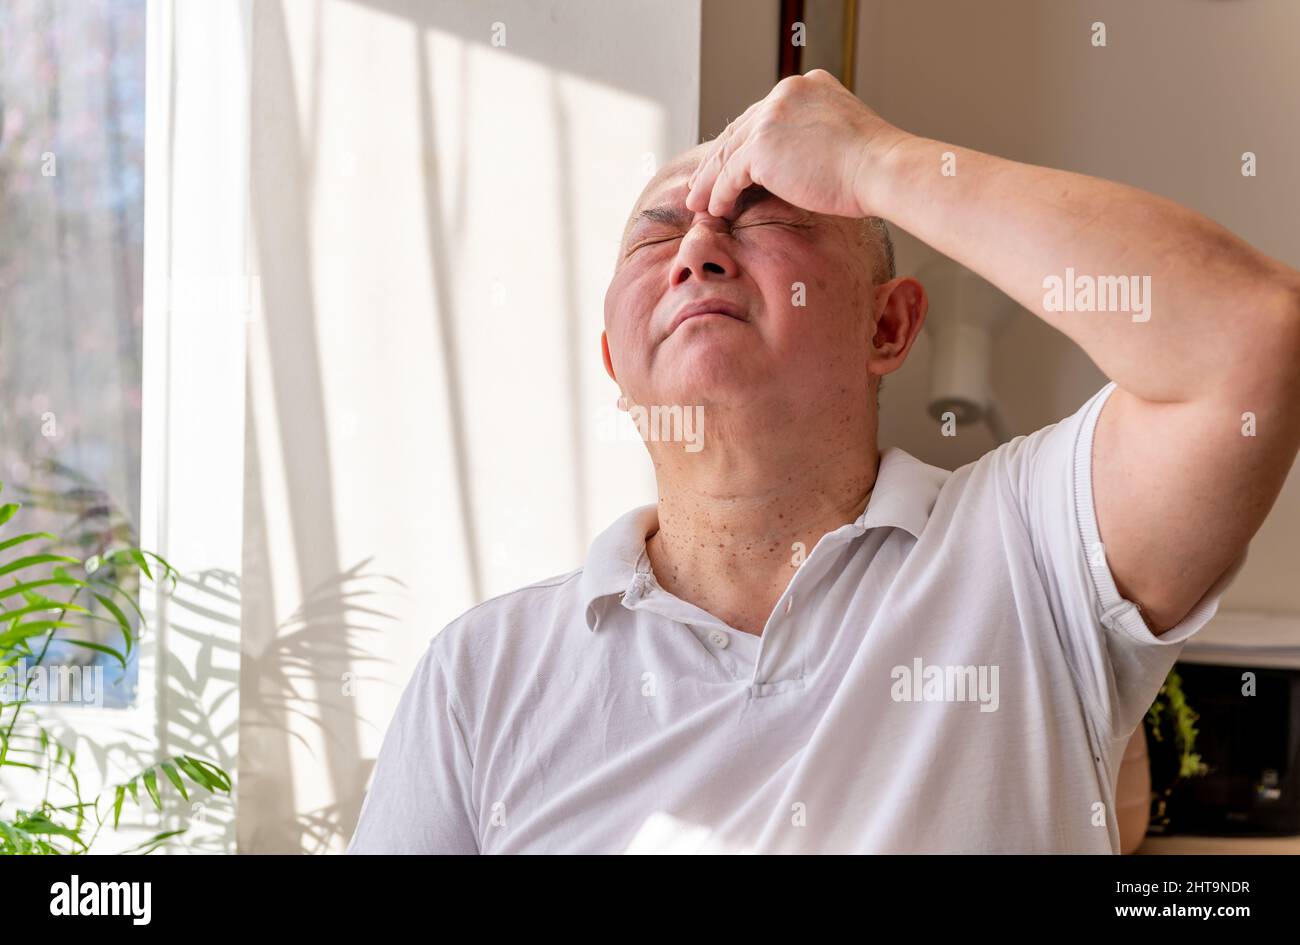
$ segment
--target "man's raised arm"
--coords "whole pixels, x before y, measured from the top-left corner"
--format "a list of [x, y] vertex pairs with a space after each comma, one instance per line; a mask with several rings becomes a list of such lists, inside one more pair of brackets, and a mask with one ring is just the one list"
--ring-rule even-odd
[[1023, 164], [903, 132], [882, 120], [825, 72], [783, 81], [727, 129], [697, 174], [687, 205], [725, 216], [741, 189], [757, 183], [791, 202], [817, 212], [884, 217], [979, 274], [1079, 344], [1118, 388], [1104, 405], [1095, 436], [1093, 481], [1098, 520], [1107, 561], [1121, 593], [1139, 605], [1155, 633], [1179, 622], [1245, 548], [1271, 508], [1300, 446], [1300, 273], [1264, 255], [1206, 217], [1148, 192], [1083, 175]]

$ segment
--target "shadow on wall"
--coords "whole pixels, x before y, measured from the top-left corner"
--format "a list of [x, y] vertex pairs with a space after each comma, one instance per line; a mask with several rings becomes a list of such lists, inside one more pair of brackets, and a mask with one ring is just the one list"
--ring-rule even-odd
[[[354, 731], [361, 721], [350, 700], [355, 685], [371, 680], [357, 669], [383, 660], [370, 657], [365, 635], [385, 632], [377, 625], [392, 616], [371, 605], [397, 579], [367, 572], [367, 560], [317, 586], [300, 609], [276, 631], [272, 649], [253, 658], [245, 652], [235, 672], [241, 607], [239, 575], [215, 570], [180, 576], [168, 599], [167, 643], [163, 667], [166, 728], [162, 733], [135, 733], [113, 742], [74, 738], [67, 724], [50, 726], [92, 760], [102, 779], [112, 770], [140, 771], [156, 763], [160, 755], [189, 755], [211, 760], [227, 771], [238, 771], [234, 796], [196, 793], [189, 799], [165, 792], [161, 825], [148, 824], [151, 830], [185, 830], [166, 844], [169, 853], [225, 853], [236, 848], [236, 799], [248, 784], [255, 793], [268, 781], [292, 790], [283, 756], [263, 760], [249, 751], [235, 751], [240, 730], [288, 732], [290, 717], [318, 729], [326, 740], [337, 742], [337, 733]], [[315, 811], [295, 812], [287, 796], [285, 817], [272, 836], [244, 837], [243, 844], [322, 853], [349, 838], [371, 766], [364, 765], [342, 786], [339, 803]], [[122, 824], [145, 824], [128, 804]], [[312, 698], [310, 691], [338, 693], [336, 698]], [[240, 700], [239, 713], [231, 711], [230, 701]], [[215, 728], [213, 718], [230, 720]]]
[[[238, 648], [239, 602], [236, 577], [218, 570], [179, 575], [174, 590], [165, 598], [168, 612], [166, 645], [160, 649], [162, 674], [160, 715], [165, 730], [147, 735], [137, 734], [110, 744], [86, 744], [102, 773], [107, 771], [110, 759], [128, 771], [140, 770], [165, 754], [190, 755], [210, 760], [225, 770], [234, 773], [237, 714], [223, 707], [238, 696], [238, 678], [233, 668]], [[187, 800], [172, 791], [164, 795], [161, 830], [185, 831], [167, 842], [165, 849], [172, 853], [226, 853], [235, 847], [235, 795], [194, 794]], [[230, 723], [215, 729], [213, 718], [229, 718]], [[194, 630], [195, 617], [202, 623], [202, 630]], [[185, 658], [177, 654], [184, 645]]]
[[[282, 819], [258, 819], [251, 830], [240, 830], [240, 851], [278, 849], [320, 854], [347, 842], [355, 825], [372, 765], [359, 760], [334, 783], [338, 801], [307, 812], [295, 808], [290, 753], [279, 749], [280, 740], [295, 740], [310, 754], [322, 743], [331, 757], [343, 758], [362, 722], [352, 699], [358, 685], [378, 679], [363, 672], [366, 666], [388, 662], [370, 655], [375, 651], [374, 640], [387, 631], [376, 624], [394, 619], [392, 615], [373, 606], [374, 598], [400, 582], [394, 577], [366, 572], [368, 559], [312, 588], [299, 610], [278, 627], [266, 650], [254, 654], [244, 647], [239, 671], [240, 710], [239, 795], [274, 796]], [[315, 729], [320, 738], [308, 741], [303, 730]], [[226, 593], [238, 594], [238, 586], [228, 585]]]

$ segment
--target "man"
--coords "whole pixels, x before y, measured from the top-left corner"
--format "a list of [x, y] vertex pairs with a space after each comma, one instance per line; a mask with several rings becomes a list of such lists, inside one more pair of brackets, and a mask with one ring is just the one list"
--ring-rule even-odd
[[[1194, 212], [1126, 186], [1013, 162], [907, 134], [881, 119], [823, 71], [784, 80], [714, 140], [685, 154], [650, 181], [629, 221], [605, 306], [604, 362], [626, 405], [703, 406], [704, 449], [648, 438], [658, 484], [658, 505], [631, 512], [596, 539], [583, 569], [478, 605], [436, 637], [418, 667], [385, 740], [350, 852], [612, 852], [659, 849], [773, 852], [1117, 852], [1114, 786], [1122, 752], [1185, 641], [1211, 618], [1284, 481], [1300, 440], [1300, 276]], [[906, 360], [927, 312], [923, 286], [893, 273], [886, 231], [874, 219], [889, 219], [984, 278], [1077, 342], [1112, 380], [1073, 415], [950, 473], [876, 445], [878, 383]]]

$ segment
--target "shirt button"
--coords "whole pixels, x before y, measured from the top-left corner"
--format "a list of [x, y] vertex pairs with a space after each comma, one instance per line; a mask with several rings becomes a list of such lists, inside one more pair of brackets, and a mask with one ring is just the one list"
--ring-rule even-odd
[[729, 644], [729, 638], [723, 631], [715, 629], [709, 633], [709, 642], [715, 646], [721, 648], [726, 648]]

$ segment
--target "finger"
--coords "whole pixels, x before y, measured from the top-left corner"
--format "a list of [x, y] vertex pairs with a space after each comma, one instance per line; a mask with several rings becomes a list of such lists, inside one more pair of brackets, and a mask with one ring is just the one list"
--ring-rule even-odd
[[729, 217], [733, 210], [736, 199], [743, 191], [754, 183], [751, 175], [750, 158], [753, 150], [747, 144], [736, 149], [723, 166], [715, 179], [708, 204], [709, 213], [716, 217]]
[[709, 151], [696, 170], [685, 203], [688, 209], [697, 212], [705, 209], [710, 204], [710, 193], [718, 174], [729, 158], [748, 138], [753, 109], [757, 106], [752, 106], [745, 114], [728, 125], [715, 141], [716, 146]]
[[734, 130], [734, 123], [730, 125], [715, 139], [693, 174], [685, 201], [686, 208], [696, 213], [707, 207], [712, 184], [725, 161], [725, 150], [727, 142]]
[[705, 181], [712, 181], [721, 165], [720, 158], [722, 138], [730, 129], [730, 125], [711, 144], [688, 180], [688, 190], [684, 202], [687, 209], [696, 212], [707, 206], [707, 193]]
[[741, 115], [729, 122], [720, 134], [713, 139], [714, 148], [709, 149], [688, 179], [688, 187], [692, 187], [697, 180], [707, 160], [715, 156], [718, 149], [737, 128], [748, 120], [752, 113], [765, 101], [760, 99], [749, 106]]

